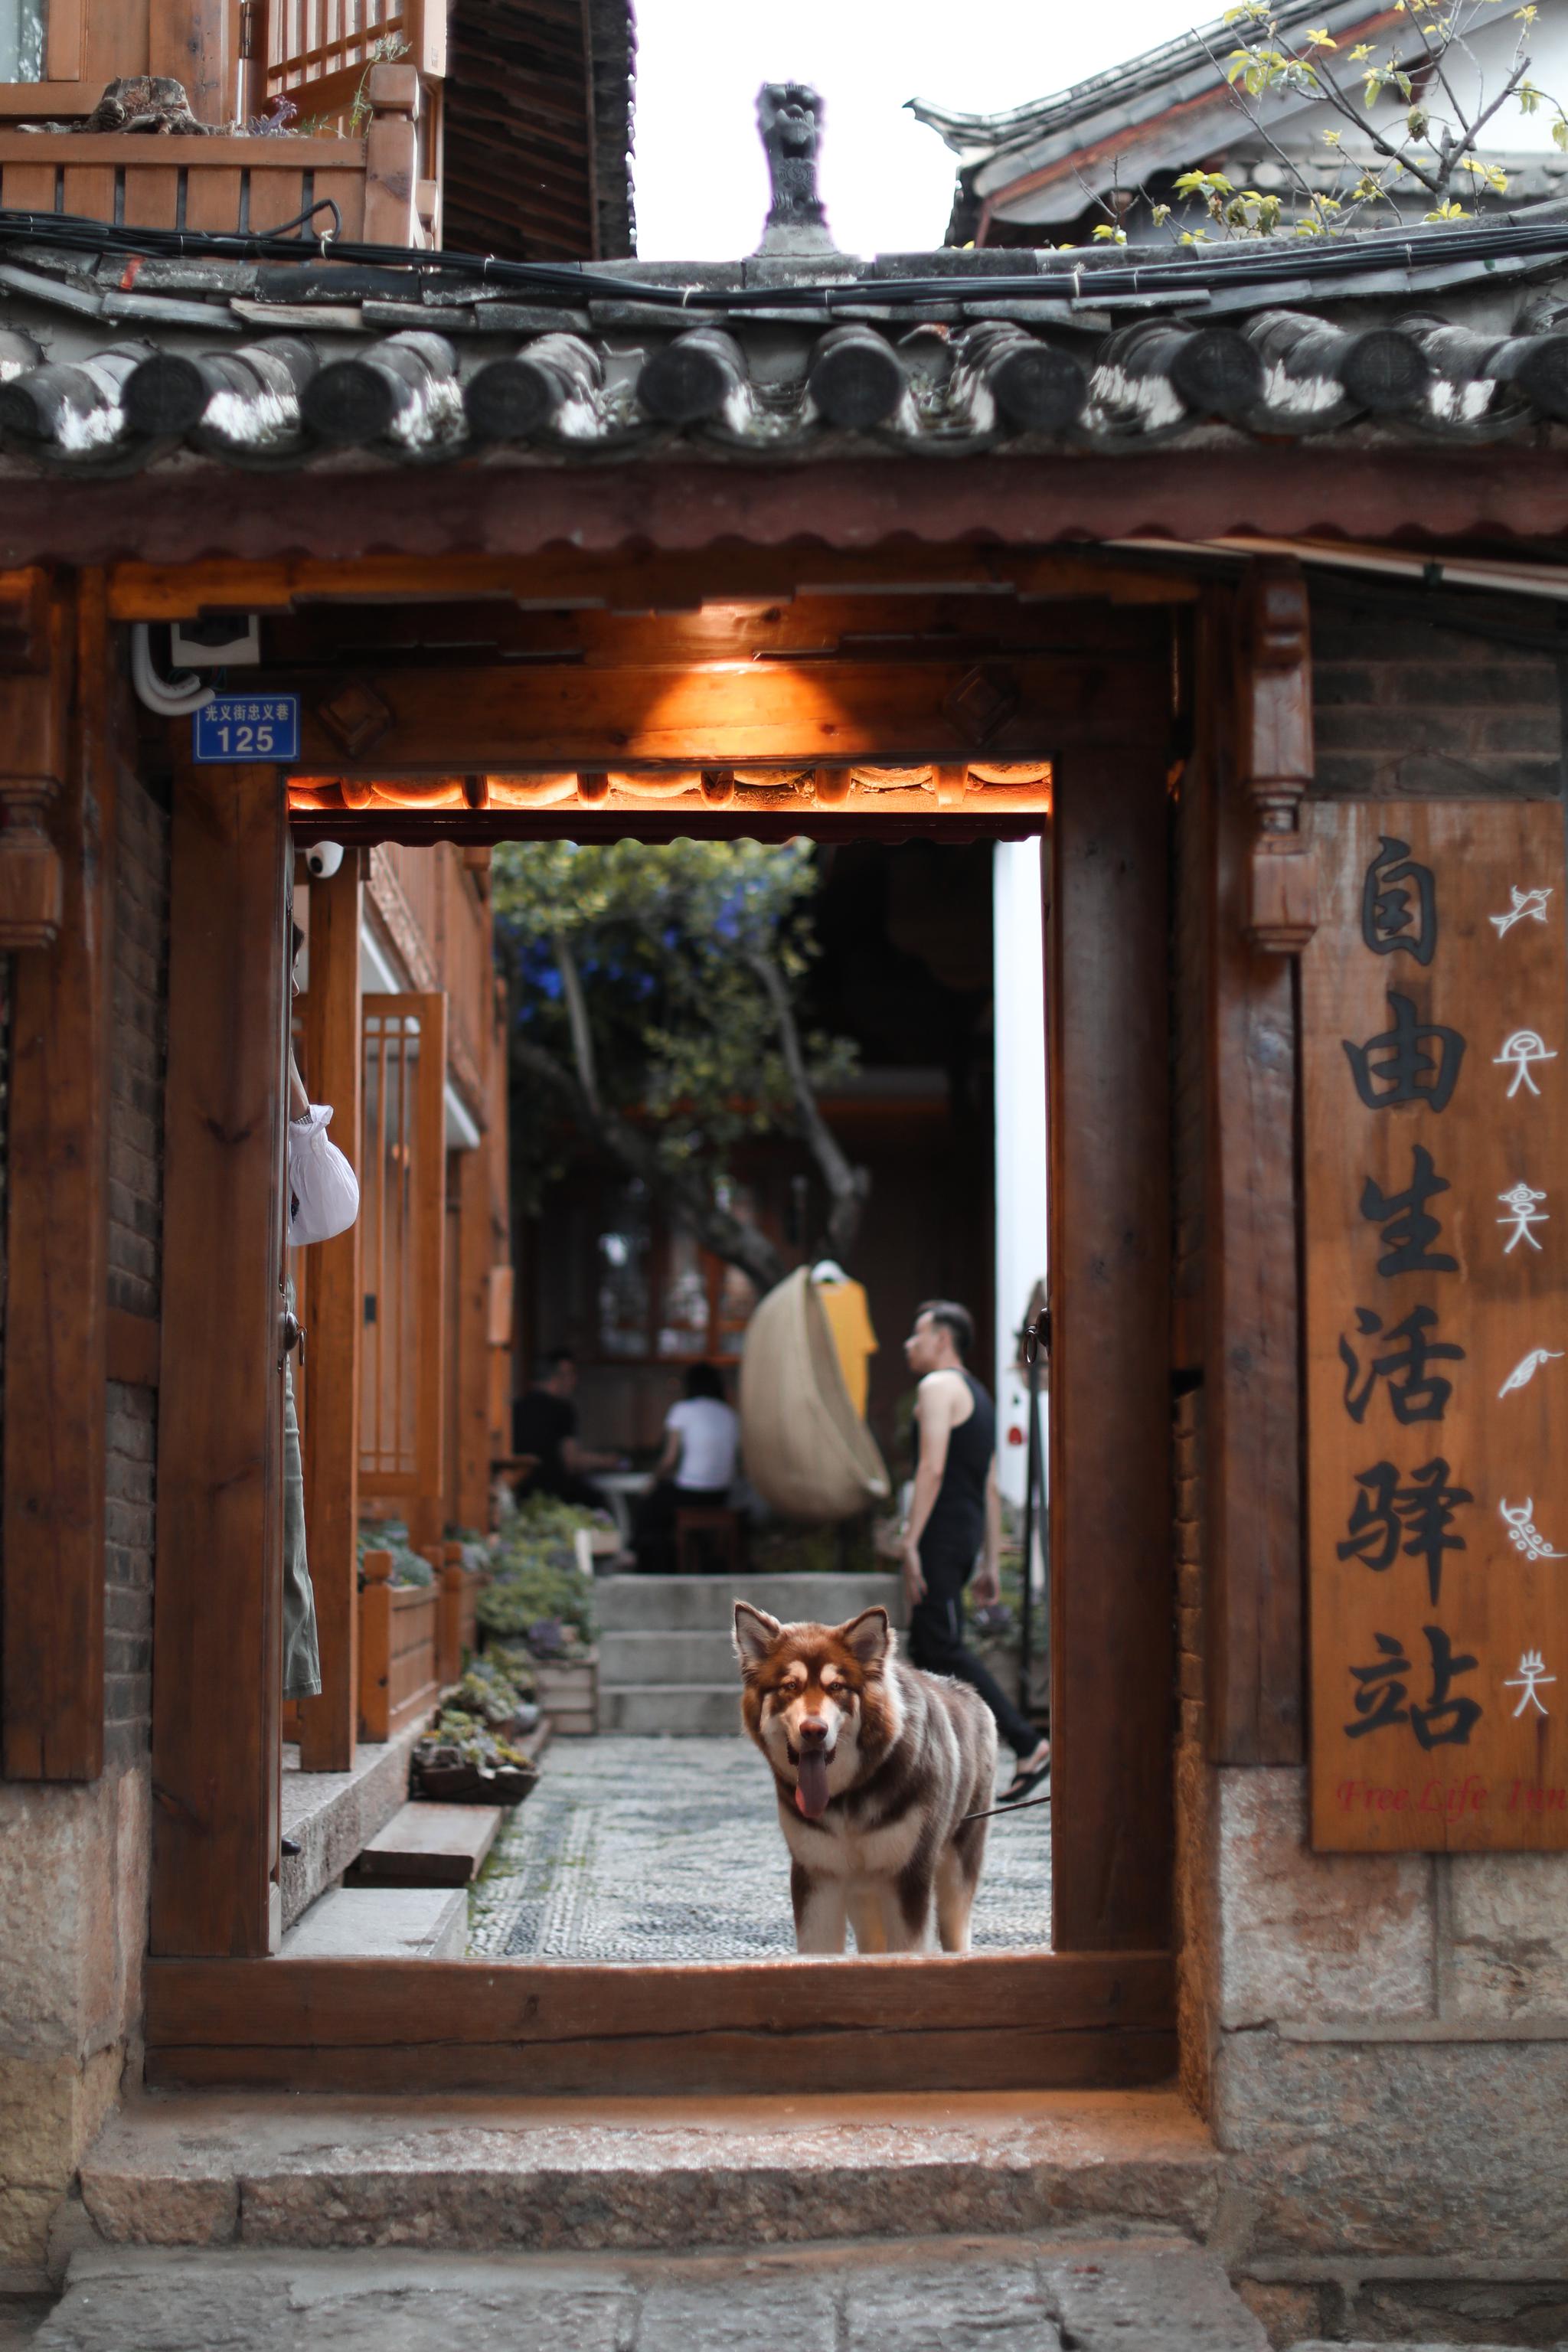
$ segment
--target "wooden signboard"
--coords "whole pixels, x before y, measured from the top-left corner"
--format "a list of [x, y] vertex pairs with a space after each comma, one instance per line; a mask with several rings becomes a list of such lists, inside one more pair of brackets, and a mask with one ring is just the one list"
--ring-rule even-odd
[[1302, 961], [1312, 1843], [1322, 1850], [1500, 1850], [1568, 1848], [1568, 1020], [1563, 811], [1550, 804], [1407, 803], [1317, 808], [1313, 819], [1323, 894], [1321, 923]]

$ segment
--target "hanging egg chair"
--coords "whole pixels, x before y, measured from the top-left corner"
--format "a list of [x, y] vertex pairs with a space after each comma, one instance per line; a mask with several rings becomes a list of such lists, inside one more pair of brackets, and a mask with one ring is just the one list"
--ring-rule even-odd
[[755, 1308], [745, 1332], [740, 1382], [740, 1405], [745, 1472], [751, 1485], [770, 1507], [787, 1518], [815, 1523], [844, 1521], [889, 1500], [891, 1484], [875, 1442], [849, 1396], [830, 1328], [807, 1268], [803, 1265], [768, 1293]]

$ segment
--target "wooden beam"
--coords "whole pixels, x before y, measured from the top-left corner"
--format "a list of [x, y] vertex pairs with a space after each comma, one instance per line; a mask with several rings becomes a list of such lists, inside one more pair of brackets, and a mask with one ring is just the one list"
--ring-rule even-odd
[[689, 611], [725, 595], [767, 599], [854, 590], [906, 595], [913, 585], [926, 592], [999, 588], [1032, 598], [1103, 598], [1115, 604], [1177, 604], [1196, 598], [1199, 582], [1174, 565], [1118, 561], [1091, 551], [1030, 553], [990, 546], [926, 547], [902, 542], [890, 553], [723, 546], [697, 555], [644, 551], [585, 556], [558, 545], [537, 558], [482, 555], [367, 556], [347, 561], [307, 557], [118, 563], [110, 571], [110, 613], [114, 620], [169, 620], [237, 609], [280, 612], [329, 600], [357, 604], [490, 597], [547, 606], [586, 603], [624, 614]]
[[65, 781], [70, 758], [75, 610], [61, 585], [37, 568], [0, 574], [0, 950], [47, 947], [58, 938], [64, 908], [62, 854], [47, 830], [49, 811]]
[[1254, 946], [1275, 954], [1296, 954], [1310, 942], [1318, 923], [1316, 855], [1300, 823], [1300, 803], [1314, 776], [1310, 607], [1304, 572], [1294, 559], [1259, 558], [1247, 565], [1237, 602], [1239, 627], [1237, 674], [1241, 779], [1250, 805], [1254, 832], [1244, 925]]
[[1170, 1476], [1168, 982], [1166, 780], [1161, 756], [1124, 751], [1063, 763], [1048, 845], [1047, 999], [1050, 1063], [1051, 1519], [1054, 1945], [1060, 1951], [1151, 1948], [1169, 1935], [1172, 1857], [1173, 1495]]
[[283, 1131], [283, 1047], [290, 859], [280, 780], [273, 769], [188, 770], [174, 780], [172, 831], [170, 1004], [165, 1114], [163, 1333], [160, 1388], [153, 1738], [153, 1829], [151, 1948], [156, 1955], [259, 1957], [272, 1947], [280, 1687]]
[[110, 717], [107, 623], [101, 574], [83, 579], [76, 614], [50, 596], [45, 641], [58, 667], [38, 681], [47, 691], [33, 715], [45, 723], [50, 706], [73, 709], [68, 740], [61, 720], [46, 724], [26, 758], [46, 762], [63, 782], [49, 813], [48, 856], [58, 864], [61, 920], [53, 944], [24, 947], [15, 955], [9, 1087], [7, 1283], [5, 1361], [3, 1760], [7, 1777], [84, 1781], [97, 1778], [103, 1762], [105, 1389], [107, 1337], [109, 1066], [117, 772]]
[[[321, 1696], [300, 1703], [301, 1768], [308, 1771], [347, 1771], [353, 1764], [357, 1738], [358, 1646], [357, 1554], [360, 1349], [363, 1307], [358, 1221], [346, 1233], [314, 1246], [304, 1372], [303, 1469], [308, 1554], [315, 1600], [322, 1686]], [[312, 1100], [332, 1107], [332, 1140], [358, 1170], [361, 1149], [362, 1056], [360, 1031], [362, 854], [350, 850], [337, 874], [310, 885], [310, 984], [305, 1002], [306, 1085]]]
[[300, 772], [332, 777], [433, 776], [541, 767], [588, 772], [624, 758], [705, 765], [715, 760], [782, 761], [805, 766], [858, 756], [885, 763], [975, 759], [1004, 762], [1052, 753], [1060, 742], [1106, 743], [1163, 731], [1169, 698], [1168, 667], [1156, 659], [1135, 664], [1061, 655], [969, 662], [729, 665], [676, 672], [555, 667], [408, 666], [323, 678], [280, 673], [274, 685], [302, 692]]
[[161, 1349], [161, 1329], [158, 1318], [110, 1307], [107, 1317], [107, 1376], [110, 1381], [134, 1387], [156, 1388], [158, 1384]]
[[1207, 1527], [1205, 1629], [1208, 1748], [1214, 1761], [1246, 1765], [1296, 1764], [1303, 1756], [1302, 1523], [1297, 1144], [1297, 1025], [1295, 972], [1289, 961], [1252, 943], [1247, 935], [1255, 871], [1256, 816], [1238, 769], [1232, 615], [1223, 596], [1202, 614], [1198, 643], [1197, 854], [1205, 860], [1205, 1150], [1204, 1347]]
[[1163, 1953], [857, 1959], [853, 1965], [734, 1964], [578, 1967], [395, 1962], [153, 1963], [148, 1976], [148, 2077], [153, 2084], [285, 2084], [310, 2089], [618, 2091], [627, 2095], [785, 2089], [826, 2067], [838, 2089], [1037, 2087], [1155, 2082], [1166, 2078], [1174, 2058], [1173, 1962]]

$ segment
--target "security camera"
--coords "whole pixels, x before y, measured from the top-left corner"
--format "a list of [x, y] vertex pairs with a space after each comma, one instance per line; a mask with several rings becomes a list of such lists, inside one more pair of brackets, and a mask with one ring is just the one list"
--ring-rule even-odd
[[338, 873], [343, 862], [344, 851], [342, 845], [329, 841], [318, 841], [308, 847], [304, 853], [307, 868], [313, 878], [330, 879]]

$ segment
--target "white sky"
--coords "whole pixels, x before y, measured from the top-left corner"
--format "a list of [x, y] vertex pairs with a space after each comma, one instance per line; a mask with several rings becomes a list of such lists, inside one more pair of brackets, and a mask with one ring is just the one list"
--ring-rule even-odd
[[[902, 108], [915, 95], [959, 111], [990, 112], [1028, 103], [1220, 16], [1225, 0], [1103, 0], [1088, 6], [1063, 0], [973, 0], [973, 14], [962, 0], [637, 0], [639, 44], [634, 165], [640, 255], [652, 259], [731, 259], [755, 250], [767, 205], [767, 176], [755, 125], [754, 97], [763, 80], [798, 79], [815, 84], [826, 101], [821, 184], [839, 249], [858, 255], [928, 251], [942, 243], [958, 158]], [[1531, 47], [1533, 79], [1551, 97], [1568, 105], [1568, 0], [1545, 0]], [[1551, 143], [1550, 108], [1523, 121], [1510, 106], [1493, 131], [1500, 150], [1545, 150]], [[1513, 49], [1512, 0], [1503, 0], [1491, 42]]]
[[1219, 0], [1119, 0], [1089, 8], [1060, 0], [977, 0], [972, 15], [960, 0], [637, 0], [638, 47], [635, 172], [639, 254], [651, 259], [731, 258], [754, 250], [767, 205], [767, 177], [753, 117], [756, 90], [764, 79], [802, 79], [819, 89], [826, 105], [821, 185], [839, 248], [859, 254], [929, 250], [942, 244], [958, 159], [902, 108], [915, 95], [962, 111], [998, 111], [1048, 94], [1220, 14]]

